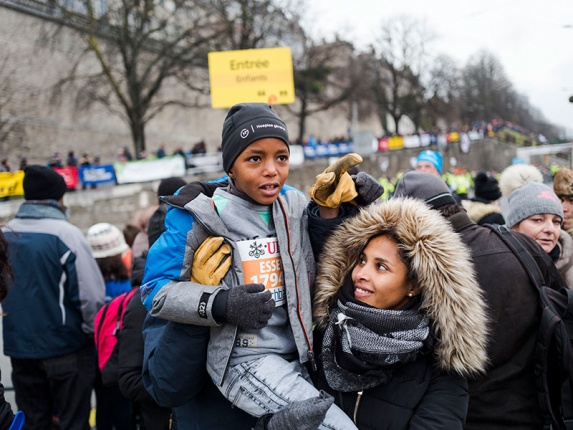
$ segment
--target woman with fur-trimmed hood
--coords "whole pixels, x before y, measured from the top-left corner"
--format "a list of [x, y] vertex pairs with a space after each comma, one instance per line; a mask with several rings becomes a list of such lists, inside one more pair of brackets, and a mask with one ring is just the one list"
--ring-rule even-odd
[[468, 403], [467, 377], [483, 373], [486, 363], [486, 349], [487, 335], [485, 306], [481, 291], [476, 281], [469, 251], [453, 231], [445, 219], [418, 200], [396, 198], [363, 210], [355, 217], [344, 222], [326, 242], [318, 267], [318, 275], [315, 285], [314, 313], [316, 326], [315, 348], [319, 355], [320, 368], [316, 382], [318, 386], [333, 394], [337, 403], [354, 421], [360, 429], [463, 429]]

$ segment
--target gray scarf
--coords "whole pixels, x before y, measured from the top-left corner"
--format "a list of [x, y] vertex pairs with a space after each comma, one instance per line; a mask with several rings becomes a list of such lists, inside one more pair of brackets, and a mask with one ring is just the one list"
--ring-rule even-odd
[[390, 380], [396, 365], [414, 361], [419, 353], [428, 352], [431, 342], [429, 319], [418, 308], [399, 310], [384, 310], [349, 301], [340, 300], [330, 313], [329, 322], [324, 335], [322, 358], [326, 379], [330, 387], [336, 390], [346, 392], [359, 391], [377, 386]]

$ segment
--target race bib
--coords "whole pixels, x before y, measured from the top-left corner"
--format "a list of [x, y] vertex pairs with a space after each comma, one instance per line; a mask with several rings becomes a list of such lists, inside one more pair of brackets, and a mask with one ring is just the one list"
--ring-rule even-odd
[[277, 238], [262, 238], [237, 242], [237, 246], [242, 260], [245, 283], [259, 283], [264, 285], [267, 290], [271, 291], [273, 298], [278, 306], [284, 305], [286, 301], [283, 272]]

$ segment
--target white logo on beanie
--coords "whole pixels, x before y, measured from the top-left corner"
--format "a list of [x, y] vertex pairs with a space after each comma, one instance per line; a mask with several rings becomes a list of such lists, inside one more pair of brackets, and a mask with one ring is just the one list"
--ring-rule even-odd
[[246, 129], [241, 130], [240, 135], [243, 139], [248, 137], [249, 133], [249, 130], [245, 128]]

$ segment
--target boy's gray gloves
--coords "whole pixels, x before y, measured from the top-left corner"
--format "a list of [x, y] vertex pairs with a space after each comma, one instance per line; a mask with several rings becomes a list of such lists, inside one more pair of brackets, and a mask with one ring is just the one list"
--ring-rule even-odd
[[235, 286], [218, 294], [217, 300], [223, 300], [226, 296], [225, 312], [223, 319], [227, 322], [236, 325], [240, 328], [247, 330], [258, 330], [266, 326], [270, 318], [275, 307], [275, 302], [270, 291], [265, 291], [264, 285], [260, 284], [246, 284]]
[[360, 206], [367, 206], [380, 198], [384, 192], [384, 187], [372, 176], [364, 172], [360, 172], [355, 175], [350, 175], [355, 184], [356, 190], [358, 194], [354, 201]]

